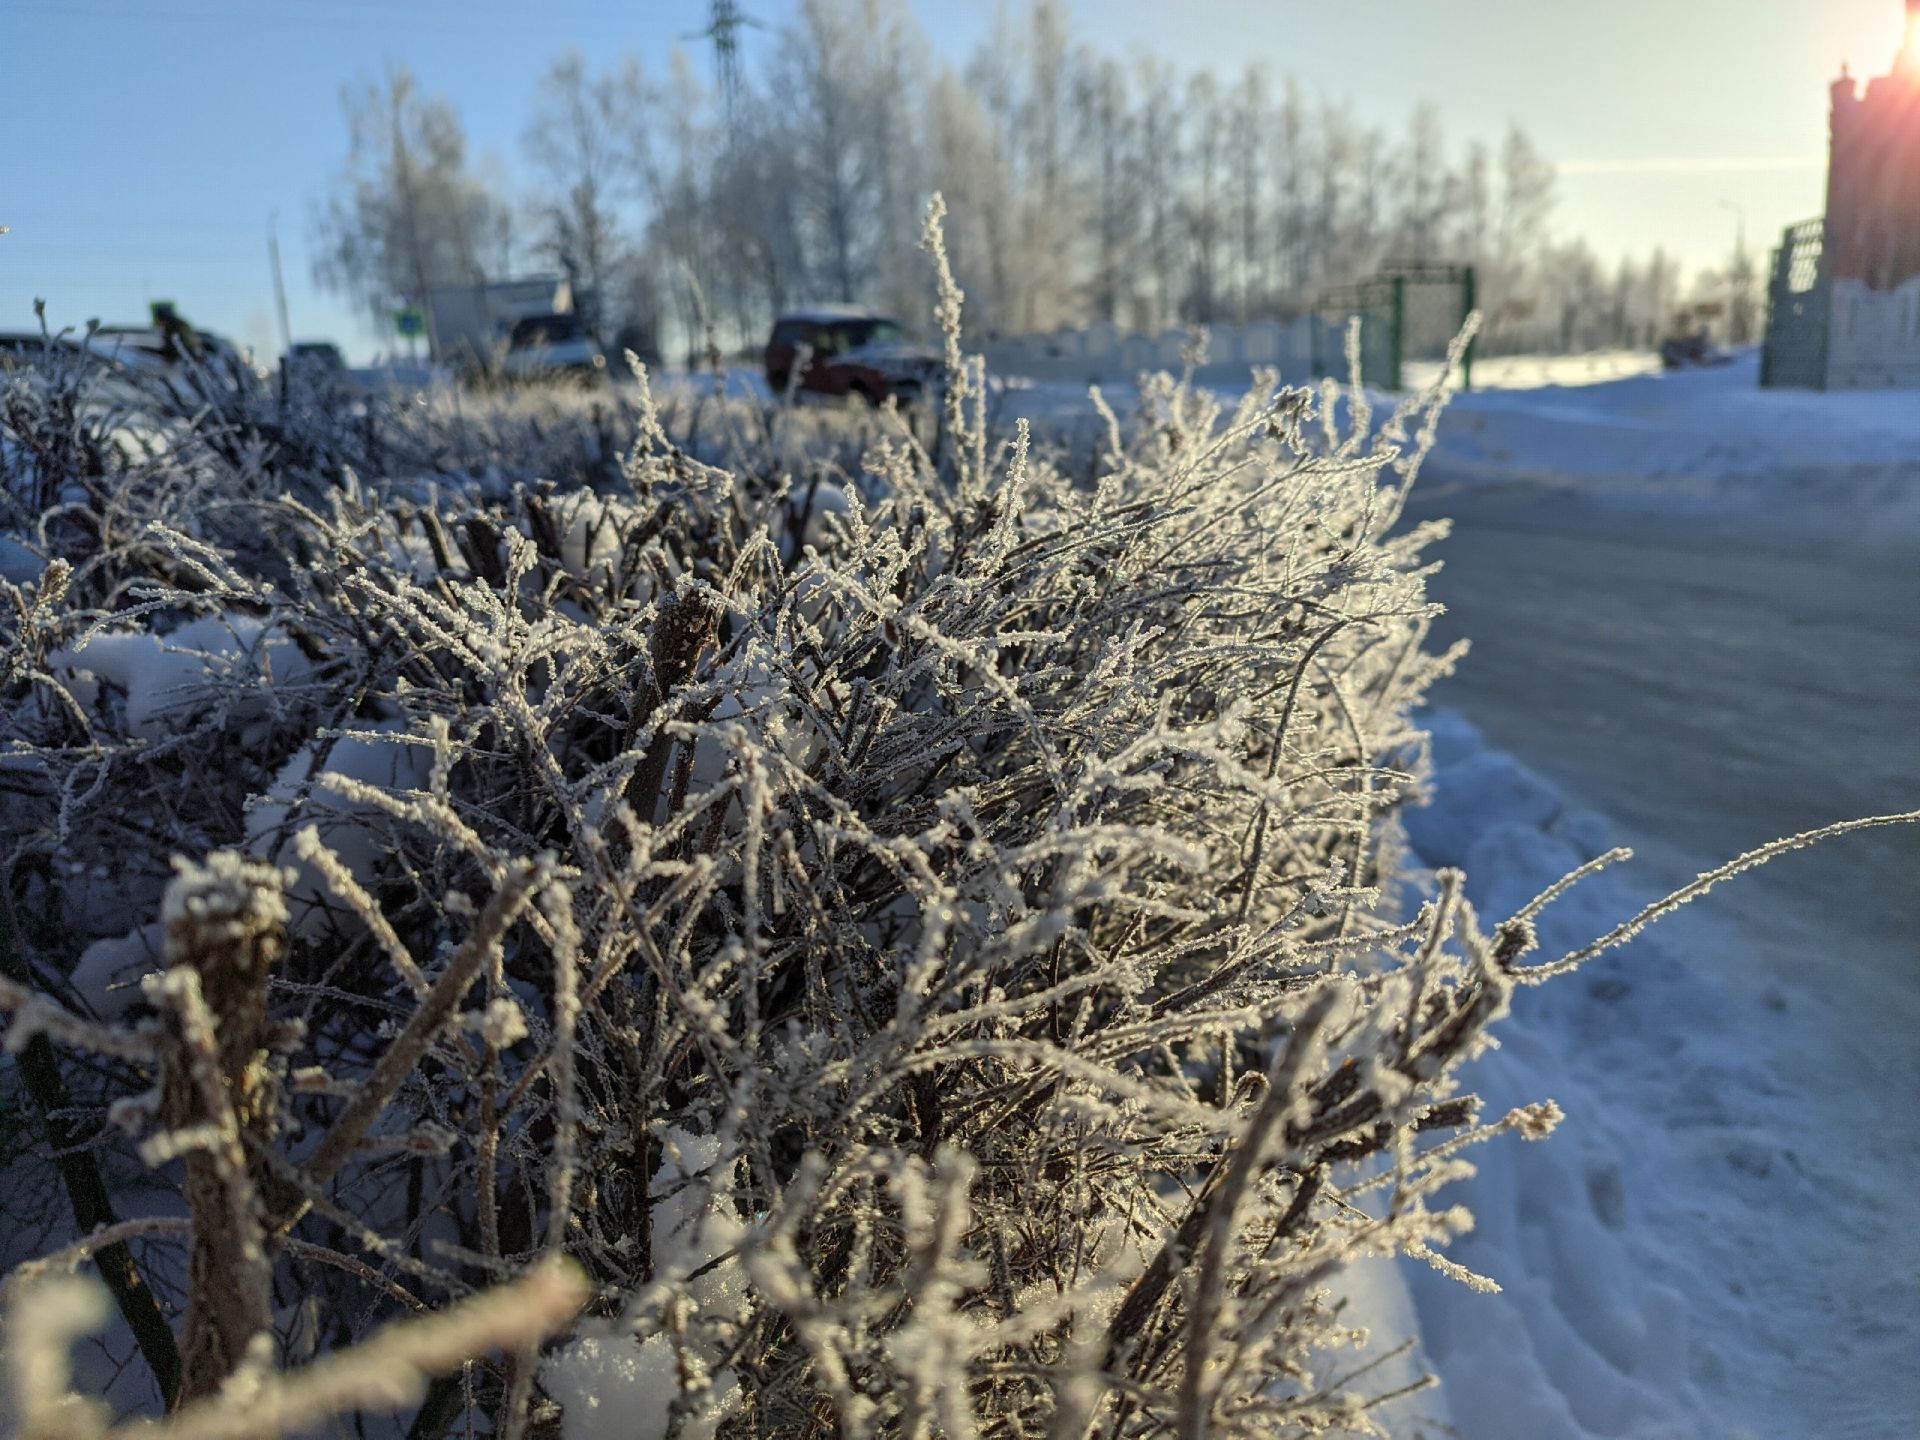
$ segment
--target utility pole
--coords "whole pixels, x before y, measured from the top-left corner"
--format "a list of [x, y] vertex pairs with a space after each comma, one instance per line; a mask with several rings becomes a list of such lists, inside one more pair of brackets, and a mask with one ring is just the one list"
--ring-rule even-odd
[[277, 211], [270, 213], [268, 244], [269, 255], [276, 300], [277, 313], [282, 345], [283, 355], [291, 352], [292, 341], [287, 303], [277, 238]]

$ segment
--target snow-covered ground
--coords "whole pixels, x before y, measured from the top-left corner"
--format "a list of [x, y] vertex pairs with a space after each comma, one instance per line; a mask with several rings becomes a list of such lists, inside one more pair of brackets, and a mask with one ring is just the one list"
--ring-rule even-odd
[[[1657, 930], [1567, 979], [1521, 993], [1498, 1050], [1470, 1078], [1494, 1113], [1549, 1095], [1568, 1117], [1546, 1145], [1500, 1142], [1477, 1153], [1479, 1174], [1458, 1193], [1477, 1215], [1477, 1229], [1448, 1253], [1504, 1287], [1498, 1296], [1478, 1295], [1428, 1271], [1407, 1272], [1427, 1358], [1444, 1380], [1441, 1417], [1475, 1440], [1593, 1440], [1597, 1437], [1904, 1437], [1920, 1426], [1920, 1392], [1908, 1347], [1920, 1328], [1919, 1245], [1900, 1217], [1914, 1184], [1911, 1057], [1869, 1090], [1858, 1059], [1837, 1051], [1824, 1011], [1836, 997], [1811, 952], [1800, 984], [1727, 975], [1753, 960], [1751, 940], [1728, 916], [1743, 904], [1730, 888], [1709, 911]], [[1408, 832], [1426, 862], [1465, 866], [1470, 898], [1492, 919], [1512, 912], [1570, 868], [1626, 836], [1485, 740], [1458, 714], [1435, 715], [1434, 804], [1408, 816]], [[1590, 879], [1541, 917], [1543, 952], [1561, 954], [1593, 939], [1657, 894], [1631, 865]], [[1764, 889], [1765, 873], [1728, 883]]]
[[[1850, 836], [1740, 879], [1569, 983], [1523, 994], [1504, 1044], [1479, 1076], [1493, 1108], [1550, 1093], [1570, 1116], [1551, 1143], [1486, 1153], [1469, 1198], [1482, 1223], [1454, 1256], [1507, 1286], [1490, 1302], [1414, 1277], [1427, 1352], [1449, 1383], [1453, 1423], [1482, 1440], [1646, 1435], [1904, 1437], [1920, 1434], [1920, 1250], [1912, 1199], [1920, 1173], [1920, 834], [1911, 828]], [[1438, 720], [1434, 805], [1408, 825], [1429, 863], [1465, 864], [1471, 889], [1497, 917], [1613, 835], [1643, 859], [1588, 883], [1545, 918], [1548, 950], [1579, 944], [1654, 895], [1764, 839], [1846, 817], [1920, 808], [1920, 395], [1761, 392], [1748, 363], [1713, 371], [1458, 399], [1415, 504], [1458, 522], [1431, 590], [1453, 610], [1441, 630], [1478, 644], [1440, 698], [1472, 715], [1497, 748], [1457, 717]]]
[[1733, 517], [1758, 525], [1840, 531], [1868, 527], [1920, 531], [1920, 392], [1894, 390], [1827, 393], [1759, 388], [1757, 356], [1749, 352], [1726, 366], [1589, 384], [1477, 391], [1455, 397], [1441, 426], [1439, 444], [1423, 488], [1430, 501], [1457, 489], [1516, 486], [1589, 504], [1659, 515]]
[[[1455, 1195], [1476, 1212], [1476, 1231], [1450, 1249], [1450, 1257], [1501, 1285], [1499, 1295], [1476, 1294], [1444, 1276], [1406, 1267], [1427, 1359], [1441, 1375], [1446, 1416], [1461, 1433], [1485, 1440], [1583, 1440], [1592, 1436], [1699, 1436], [1739, 1433], [1719, 1424], [1693, 1373], [1727, 1363], [1744, 1373], [1744, 1356], [1721, 1357], [1722, 1336], [1691, 1334], [1688, 1295], [1715, 1282], [1708, 1257], [1648, 1221], [1713, 1190], [1691, 1174], [1671, 1121], [1674, 1102], [1695, 1089], [1692, 1077], [1717, 1063], [1738, 1070], [1737, 1046], [1729, 1042], [1726, 997], [1697, 969], [1679, 961], [1654, 937], [1597, 961], [1584, 974], [1520, 994], [1500, 1048], [1468, 1076], [1494, 1114], [1548, 1096], [1568, 1115], [1547, 1145], [1496, 1142], [1473, 1156], [1480, 1172]], [[1485, 742], [1467, 721], [1445, 712], [1431, 718], [1436, 762], [1433, 805], [1408, 815], [1408, 834], [1426, 864], [1465, 867], [1469, 897], [1489, 922], [1509, 913], [1615, 840], [1604, 817], [1572, 807], [1537, 775]], [[1542, 954], [1552, 956], [1578, 948], [1633, 911], [1642, 898], [1620, 872], [1589, 880], [1541, 917]], [[1658, 1030], [1652, 1055], [1639, 1049]]]
[[[1473, 378], [1475, 389], [1534, 389], [1548, 386], [1573, 387], [1660, 373], [1660, 358], [1651, 351], [1619, 349], [1560, 355], [1519, 355], [1487, 357], [1474, 361]], [[1409, 362], [1404, 369], [1405, 378], [1411, 386], [1426, 386], [1438, 374], [1438, 363]]]

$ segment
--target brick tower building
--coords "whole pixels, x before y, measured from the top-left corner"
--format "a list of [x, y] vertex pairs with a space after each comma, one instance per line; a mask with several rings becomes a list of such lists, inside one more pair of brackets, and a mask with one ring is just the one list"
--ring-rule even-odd
[[1773, 259], [1767, 336], [1762, 355], [1761, 384], [1833, 389], [1894, 386], [1920, 388], [1920, 0], [1906, 0], [1907, 39], [1888, 72], [1861, 85], [1844, 70], [1832, 87], [1826, 216], [1788, 228]]
[[1863, 92], [1854, 78], [1844, 72], [1832, 87], [1831, 133], [1824, 249], [1830, 274], [1836, 279], [1857, 279], [1876, 291], [1889, 291], [1920, 272], [1920, 0], [1906, 0], [1909, 40], [1888, 74], [1870, 79]]

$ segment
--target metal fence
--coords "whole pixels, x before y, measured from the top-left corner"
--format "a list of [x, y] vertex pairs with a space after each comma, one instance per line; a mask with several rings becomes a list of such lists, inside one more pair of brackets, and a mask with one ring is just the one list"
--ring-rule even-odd
[[1812, 219], [1787, 227], [1771, 259], [1767, 329], [1762, 349], [1761, 384], [1768, 387], [1827, 388], [1828, 362], [1832, 306], [1830, 281], [1823, 260], [1824, 220]]
[[[1324, 376], [1347, 377], [1346, 332], [1352, 318], [1360, 320], [1362, 373], [1368, 384], [1388, 390], [1406, 389], [1444, 359], [1475, 303], [1475, 271], [1468, 265], [1413, 264], [1391, 266], [1363, 283], [1327, 292], [1313, 311], [1286, 322], [1263, 319], [1209, 326], [1208, 356], [1194, 373], [1202, 384], [1244, 384], [1253, 367], [1275, 367], [1289, 384]], [[1077, 385], [1129, 382], [1148, 371], [1180, 371], [1195, 338], [1193, 329], [1176, 325], [1157, 334], [1124, 331], [1109, 322], [1042, 334], [994, 337], [979, 345], [992, 373]], [[1461, 366], [1463, 387], [1472, 385], [1472, 348]]]
[[[1405, 389], [1409, 363], [1442, 361], [1476, 303], [1476, 275], [1471, 264], [1393, 263], [1365, 281], [1327, 291], [1316, 308], [1331, 350], [1315, 354], [1315, 373], [1342, 375], [1347, 367], [1344, 352], [1346, 328], [1354, 319], [1359, 320], [1361, 373], [1371, 383], [1392, 391]], [[1461, 360], [1461, 388], [1472, 388], [1473, 347], [1469, 345]]]

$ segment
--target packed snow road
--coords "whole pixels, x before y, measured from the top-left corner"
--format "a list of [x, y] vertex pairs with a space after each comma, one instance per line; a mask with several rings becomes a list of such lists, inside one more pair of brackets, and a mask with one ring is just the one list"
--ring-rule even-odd
[[[1837, 540], [1731, 533], [1724, 527], [1531, 508], [1523, 491], [1446, 500], [1456, 531], [1436, 552], [1446, 564], [1429, 588], [1448, 609], [1435, 638], [1471, 638], [1472, 657], [1435, 698], [1464, 712], [1492, 739], [1637, 838], [1645, 871], [1677, 885], [1710, 863], [1775, 837], [1849, 817], [1920, 807], [1920, 538]], [[1832, 942], [1848, 943], [1884, 998], [1920, 1003], [1920, 830], [1901, 828], [1861, 834], [1778, 862], [1721, 903], [1734, 910], [1761, 905]]]
[[[1449, 607], [1436, 638], [1470, 637], [1474, 651], [1436, 696], [1580, 806], [1601, 812], [1634, 849], [1640, 886], [1664, 891], [1761, 842], [1844, 818], [1920, 808], [1920, 537], [1892, 529], [1834, 527], [1820, 539], [1736, 520], [1622, 512], [1551, 483], [1450, 484], [1444, 447], [1419, 510], [1456, 520], [1430, 593]], [[1724, 1011], [1647, 1024], [1641, 1057], [1612, 1042], [1588, 1100], [1645, 1112], [1687, 1159], [1678, 1173], [1627, 1175], [1645, 1197], [1638, 1213], [1690, 1318], [1689, 1381], [1735, 1435], [1889, 1437], [1920, 1433], [1920, 1385], [1906, 1348], [1920, 1329], [1920, 1255], [1912, 1199], [1920, 1169], [1920, 827], [1892, 827], [1844, 837], [1737, 879], [1663, 926], [1664, 953], [1701, 969], [1727, 993]], [[1701, 1094], [1681, 1105], [1658, 1093], [1671, 1056], [1688, 1050], [1708, 1058], [1683, 1073]]]

